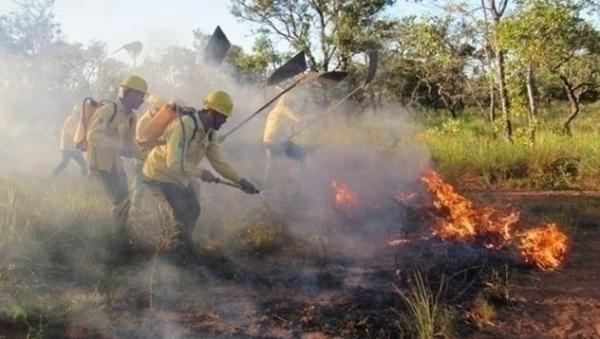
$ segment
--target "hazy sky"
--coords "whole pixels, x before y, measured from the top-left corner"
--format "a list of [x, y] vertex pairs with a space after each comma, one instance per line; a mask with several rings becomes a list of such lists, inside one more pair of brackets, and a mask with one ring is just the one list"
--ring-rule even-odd
[[[191, 0], [87, 0], [56, 0], [54, 10], [56, 19], [61, 25], [64, 36], [69, 41], [87, 43], [93, 39], [107, 42], [111, 51], [130, 41], [139, 40], [144, 43], [146, 53], [151, 53], [153, 49], [158, 49], [167, 44], [175, 44], [191, 46], [193, 29], [199, 28], [206, 33], [211, 33], [217, 25], [220, 25], [232, 43], [249, 50], [254, 40], [251, 31], [252, 26], [238, 22], [230, 13], [228, 7], [229, 1]], [[429, 11], [432, 5], [422, 4], [408, 4], [404, 0], [399, 0], [395, 7], [389, 11], [390, 15], [408, 14]], [[0, 0], [0, 14], [9, 14], [15, 7], [12, 0]]]

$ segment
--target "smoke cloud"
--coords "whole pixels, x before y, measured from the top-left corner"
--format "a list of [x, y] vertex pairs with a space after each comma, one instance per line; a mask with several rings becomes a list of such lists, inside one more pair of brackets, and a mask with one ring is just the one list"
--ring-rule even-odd
[[[307, 155], [302, 163], [285, 155], [278, 156], [270, 182], [264, 178], [266, 157], [262, 136], [268, 109], [221, 144], [222, 151], [236, 169], [263, 189], [259, 196], [249, 196], [234, 188], [200, 183], [202, 214], [193, 236], [199, 245], [217, 247], [216, 256], [204, 258], [201, 266], [191, 268], [177, 267], [156, 253], [162, 217], [157, 200], [147, 193], [141, 215], [132, 216], [133, 238], [140, 250], [130, 262], [116, 262], [109, 243], [114, 227], [110, 221], [110, 206], [98, 184], [71, 168], [59, 178], [51, 178], [52, 169], [60, 159], [58, 140], [62, 123], [73, 107], [87, 96], [113, 101], [120, 78], [133, 72], [147, 79], [152, 93], [183, 100], [189, 105], [199, 108], [203, 97], [212, 90], [225, 90], [234, 97], [234, 113], [221, 132], [232, 129], [278, 92], [276, 88], [237, 82], [233, 68], [203, 66], [197, 52], [171, 44], [148, 58], [134, 70], [122, 62], [108, 57], [105, 45], [65, 46], [57, 42], [39, 55], [16, 55], [2, 50], [0, 68], [0, 300], [5, 307], [0, 313], [0, 321], [15, 324], [16, 330], [43, 335], [59, 333], [72, 337], [183, 338], [202, 336], [268, 335], [282, 337], [298, 334], [277, 311], [290, 308], [278, 302], [293, 293], [295, 298], [307, 297], [323, 288], [358, 285], [357, 273], [335, 264], [327, 267], [343, 278], [330, 282], [321, 269], [324, 260], [333, 263], [364, 259], [364, 249], [392, 234], [403, 233], [403, 219], [393, 195], [400, 191], [411, 190], [430, 155], [418, 139], [419, 127], [401, 107], [391, 105], [352, 116], [346, 113], [356, 108], [354, 102], [329, 115], [292, 141]], [[292, 103], [302, 123], [321, 116], [343, 93], [308, 83], [289, 92]], [[333, 181], [354, 191], [361, 203], [355, 207], [336, 206], [332, 185]], [[96, 52], [90, 61], [75, 64], [74, 55]], [[289, 125], [284, 131], [288, 136], [302, 125]], [[264, 326], [265, 318], [284, 320]], [[128, 163], [130, 183], [133, 166]], [[206, 160], [201, 166], [211, 168]]]

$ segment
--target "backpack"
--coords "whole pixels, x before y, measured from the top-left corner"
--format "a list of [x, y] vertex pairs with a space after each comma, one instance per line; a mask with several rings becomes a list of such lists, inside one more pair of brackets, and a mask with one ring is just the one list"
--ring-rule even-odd
[[162, 106], [146, 124], [142, 125], [138, 125], [136, 133], [136, 142], [143, 147], [153, 147], [157, 142], [159, 138], [164, 132], [166, 128], [171, 122], [177, 118], [176, 108], [174, 109], [173, 105], [167, 104]]
[[[195, 138], [198, 128], [198, 123], [195, 117], [196, 111], [193, 107], [183, 107], [167, 104], [160, 109], [154, 116], [147, 125], [141, 128], [140, 135], [137, 135], [143, 140], [137, 140], [138, 144], [142, 146], [150, 146], [163, 145], [165, 141], [160, 141], [158, 140], [163, 134], [169, 124], [176, 119], [178, 119], [183, 129], [183, 124], [182, 117], [187, 115], [191, 116], [194, 124], [193, 134], [190, 142]], [[185, 128], [184, 130], [184, 138], [185, 136]]]
[[75, 133], [74, 140], [76, 148], [77, 148], [84, 152], [87, 150], [88, 146], [87, 135], [87, 131], [90, 123], [97, 110], [102, 106], [106, 104], [113, 104], [113, 113], [108, 121], [109, 125], [114, 119], [116, 115], [117, 111], [117, 104], [113, 102], [106, 100], [97, 101], [90, 97], [86, 97], [83, 101], [82, 106], [82, 111], [81, 118], [79, 122]]

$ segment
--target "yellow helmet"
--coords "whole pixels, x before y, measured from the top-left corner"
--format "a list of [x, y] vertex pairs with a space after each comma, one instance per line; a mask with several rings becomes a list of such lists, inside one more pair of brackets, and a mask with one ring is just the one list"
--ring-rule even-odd
[[213, 91], [207, 95], [207, 96], [203, 101], [204, 108], [211, 109], [227, 117], [231, 116], [233, 109], [233, 102], [229, 94], [223, 91]]
[[146, 81], [142, 78], [138, 76], [134, 75], [128, 75], [122, 82], [120, 86], [126, 88], [138, 91], [143, 93], [147, 93], [148, 89], [148, 86]]

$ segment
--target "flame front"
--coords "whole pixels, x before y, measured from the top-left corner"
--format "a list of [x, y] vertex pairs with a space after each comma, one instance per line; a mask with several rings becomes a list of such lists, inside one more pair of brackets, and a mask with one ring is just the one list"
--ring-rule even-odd
[[434, 197], [433, 205], [440, 213], [433, 228], [433, 234], [445, 241], [457, 240], [467, 242], [480, 241], [486, 248], [497, 249], [508, 247], [514, 239], [518, 240], [517, 247], [520, 255], [524, 261], [545, 270], [552, 270], [557, 268], [565, 259], [568, 249], [568, 237], [554, 224], [533, 228], [515, 235], [514, 225], [518, 222], [520, 217], [518, 212], [503, 212], [496, 208], [488, 207], [479, 210], [474, 208], [472, 202], [456, 192], [452, 186], [443, 181], [440, 175], [433, 171], [429, 171], [422, 179]]
[[511, 228], [519, 219], [519, 214], [514, 212], [505, 214], [493, 208], [486, 208], [478, 211], [474, 208], [472, 202], [456, 192], [454, 188], [443, 180], [437, 172], [429, 171], [421, 180], [427, 184], [429, 190], [434, 196], [433, 206], [440, 211], [444, 212], [445, 216], [438, 218], [434, 226], [433, 233], [443, 240], [448, 241], [456, 240], [468, 242], [475, 241], [481, 241], [487, 248], [501, 248], [507, 246], [511, 238]]
[[345, 184], [338, 185], [336, 181], [332, 181], [332, 187], [335, 207], [340, 208], [355, 208], [358, 204], [358, 195], [347, 187], [347, 185]]
[[526, 231], [519, 236], [519, 245], [520, 253], [525, 261], [545, 270], [549, 270], [556, 269], [565, 259], [568, 249], [568, 239], [566, 235], [560, 231], [556, 224], [551, 224], [534, 228]]

